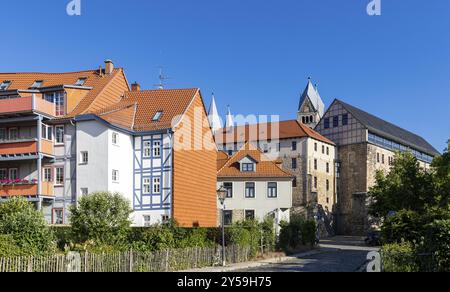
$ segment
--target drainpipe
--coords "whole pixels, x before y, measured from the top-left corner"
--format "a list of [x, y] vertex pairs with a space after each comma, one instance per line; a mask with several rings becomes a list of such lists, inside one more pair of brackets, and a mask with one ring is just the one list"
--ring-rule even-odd
[[40, 197], [42, 193], [42, 156], [41, 152], [42, 148], [42, 122], [43, 118], [39, 114], [37, 125], [37, 136], [38, 140], [37, 145], [37, 151], [38, 155], [37, 164], [37, 172], [38, 190], [37, 194], [38, 198], [38, 204], [37, 209], [40, 210], [42, 209], [42, 204], [41, 197]]

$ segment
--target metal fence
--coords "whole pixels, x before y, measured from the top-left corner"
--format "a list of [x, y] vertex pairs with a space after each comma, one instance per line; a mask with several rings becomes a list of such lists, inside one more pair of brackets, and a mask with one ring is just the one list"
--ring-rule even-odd
[[[85, 252], [79, 253], [69, 253], [65, 255], [57, 255], [44, 257], [36, 256], [5, 258], [0, 258], [0, 272], [170, 272], [205, 267], [215, 266], [221, 264], [221, 247], [214, 248], [195, 248], [170, 250], [148, 253], [137, 252], [111, 253], [97, 254]], [[226, 248], [227, 263], [239, 263], [251, 260], [252, 256], [250, 247], [230, 246]]]

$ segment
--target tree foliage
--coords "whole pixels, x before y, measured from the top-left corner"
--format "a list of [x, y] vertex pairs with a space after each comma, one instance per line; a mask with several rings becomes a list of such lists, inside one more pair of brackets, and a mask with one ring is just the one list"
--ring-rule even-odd
[[0, 234], [9, 236], [7, 242], [5, 238], [2, 239], [4, 244], [13, 242], [21, 250], [36, 254], [46, 253], [52, 251], [55, 247], [53, 234], [48, 227], [43, 214], [35, 209], [33, 205], [24, 199], [20, 198], [14, 198], [4, 203], [0, 204]]
[[125, 243], [131, 225], [130, 216], [132, 212], [129, 202], [118, 193], [98, 192], [81, 198], [77, 206], [70, 207], [72, 230], [75, 240], [80, 243], [91, 241], [98, 245], [120, 245]]

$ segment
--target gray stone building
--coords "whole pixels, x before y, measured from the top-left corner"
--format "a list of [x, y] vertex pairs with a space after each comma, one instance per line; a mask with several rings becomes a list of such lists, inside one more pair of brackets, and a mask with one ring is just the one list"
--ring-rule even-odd
[[341, 234], [363, 235], [372, 227], [368, 214], [368, 191], [374, 184], [375, 175], [378, 170], [389, 171], [392, 164], [395, 153], [409, 151], [417, 157], [422, 167], [428, 168], [434, 157], [440, 155], [437, 150], [421, 137], [372, 115], [366, 112], [339, 100], [335, 100], [315, 129], [319, 133], [336, 143], [337, 147], [337, 172], [336, 170], [338, 204], [336, 220], [337, 232]]

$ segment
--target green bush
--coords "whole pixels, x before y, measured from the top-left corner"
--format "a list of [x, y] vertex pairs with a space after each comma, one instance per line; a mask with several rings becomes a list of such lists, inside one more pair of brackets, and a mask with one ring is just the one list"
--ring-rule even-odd
[[25, 255], [25, 250], [21, 249], [16, 243], [12, 237], [8, 235], [0, 235], [0, 258], [13, 257]]
[[123, 246], [126, 242], [127, 237], [130, 229], [131, 222], [129, 218], [132, 211], [127, 200], [123, 198], [120, 194], [116, 193], [99, 192], [82, 197], [78, 203], [78, 206], [70, 206], [73, 237], [76, 243], [83, 243], [90, 241], [101, 246]]
[[0, 235], [7, 235], [12, 239], [19, 249], [28, 251], [38, 255], [49, 253], [55, 250], [54, 238], [52, 233], [48, 226], [42, 213], [36, 210], [32, 204], [21, 198], [14, 198], [4, 203], [0, 204]]
[[293, 216], [288, 224], [287, 222], [282, 223], [279, 241], [279, 247], [287, 253], [291, 253], [295, 252], [305, 246], [311, 247], [315, 245], [316, 241], [316, 223], [313, 221], [305, 221], [302, 217], [298, 216]]
[[445, 220], [436, 220], [432, 223], [425, 226], [425, 230], [424, 242], [425, 252], [432, 251], [437, 270], [443, 272], [450, 272], [450, 219]]
[[383, 271], [388, 272], [419, 272], [420, 268], [416, 262], [416, 259], [414, 253], [414, 248], [412, 244], [407, 242], [400, 243], [390, 244], [383, 246], [381, 253], [382, 257]]

